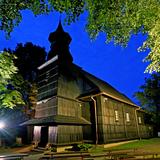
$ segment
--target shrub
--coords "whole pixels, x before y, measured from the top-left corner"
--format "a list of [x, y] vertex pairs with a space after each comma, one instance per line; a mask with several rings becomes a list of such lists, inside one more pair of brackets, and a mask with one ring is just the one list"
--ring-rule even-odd
[[77, 151], [88, 151], [91, 147], [92, 149], [92, 145], [90, 144], [82, 143], [84, 144], [75, 144], [72, 149], [72, 150]]

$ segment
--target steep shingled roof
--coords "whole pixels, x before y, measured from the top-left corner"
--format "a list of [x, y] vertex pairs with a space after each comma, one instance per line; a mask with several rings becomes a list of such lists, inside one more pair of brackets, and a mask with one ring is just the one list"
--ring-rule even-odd
[[109, 96], [113, 98], [113, 97], [127, 103], [132, 105], [138, 107], [136, 104], [125, 95], [121, 93], [113, 87], [108, 83], [102, 80], [91, 74], [86, 71], [85, 71], [78, 66], [76, 65], [74, 65], [77, 70], [79, 70], [79, 71], [82, 75], [96, 86], [99, 90], [99, 92], [103, 92], [107, 94]]

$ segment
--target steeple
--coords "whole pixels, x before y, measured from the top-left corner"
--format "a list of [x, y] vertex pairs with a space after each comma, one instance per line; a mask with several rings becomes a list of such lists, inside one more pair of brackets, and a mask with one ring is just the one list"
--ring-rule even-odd
[[48, 40], [49, 40], [51, 44], [50, 48], [51, 48], [48, 55], [48, 60], [57, 55], [58, 55], [59, 62], [62, 63], [67, 63], [67, 64], [72, 62], [73, 60], [73, 59], [70, 53], [69, 49], [69, 45], [72, 39], [71, 39], [70, 35], [66, 32], [64, 30], [62, 26], [61, 22], [60, 20], [57, 28], [56, 31], [50, 33]]

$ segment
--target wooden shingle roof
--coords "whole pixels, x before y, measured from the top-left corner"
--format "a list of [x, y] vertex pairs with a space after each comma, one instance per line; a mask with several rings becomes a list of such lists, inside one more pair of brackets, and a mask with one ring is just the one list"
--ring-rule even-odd
[[21, 124], [21, 126], [26, 125], [48, 125], [46, 124], [50, 125], [65, 124], [74, 125], [72, 124], [76, 125], [74, 124], [79, 125], [86, 125], [91, 124], [91, 123], [82, 117], [78, 117], [66, 116], [60, 115], [56, 115], [54, 116], [39, 118], [35, 118], [27, 121]]
[[128, 104], [138, 107], [136, 104], [125, 95], [121, 93], [113, 87], [108, 83], [104, 81], [89, 73], [83, 70], [79, 67], [76, 64], [75, 66], [83, 76], [94, 84], [99, 91], [98, 90], [99, 94], [101, 92], [106, 93], [106, 95], [112, 98], [114, 98]]

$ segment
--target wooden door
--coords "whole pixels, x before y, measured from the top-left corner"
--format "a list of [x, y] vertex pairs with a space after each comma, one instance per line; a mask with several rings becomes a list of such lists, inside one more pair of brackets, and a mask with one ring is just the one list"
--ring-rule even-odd
[[41, 129], [41, 134], [39, 146], [41, 147], [45, 147], [47, 145], [48, 141], [48, 126], [42, 126]]

